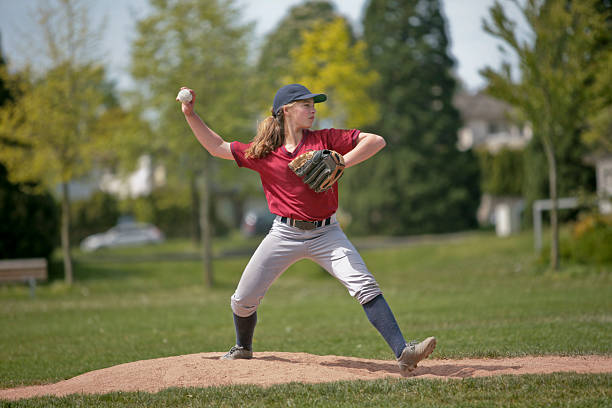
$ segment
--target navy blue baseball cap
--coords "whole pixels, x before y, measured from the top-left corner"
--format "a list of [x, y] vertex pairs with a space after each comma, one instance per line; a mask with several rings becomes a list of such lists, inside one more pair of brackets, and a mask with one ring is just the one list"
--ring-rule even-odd
[[312, 94], [305, 86], [298, 84], [290, 84], [282, 87], [278, 90], [274, 98], [273, 107], [273, 111], [276, 116], [284, 104], [285, 105], [295, 101], [313, 98], [314, 103], [319, 103], [327, 100], [327, 96], [324, 94]]

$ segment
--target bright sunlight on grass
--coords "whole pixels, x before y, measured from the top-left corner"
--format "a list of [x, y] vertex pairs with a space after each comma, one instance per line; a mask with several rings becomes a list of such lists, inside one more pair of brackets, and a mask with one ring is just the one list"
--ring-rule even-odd
[[[171, 241], [163, 245], [75, 255], [75, 285], [66, 287], [59, 278], [39, 287], [33, 299], [25, 285], [0, 286], [0, 362], [0, 384], [2, 388], [59, 381], [92, 370], [138, 360], [202, 352], [225, 351], [235, 340], [229, 300], [255, 242], [235, 238], [215, 244], [215, 288], [206, 288], [197, 249], [185, 241]], [[436, 335], [439, 344], [432, 358], [548, 355], [612, 354], [612, 266], [568, 265], [559, 273], [548, 272], [536, 259], [529, 233], [501, 240], [490, 233], [479, 232], [415, 242], [396, 243], [372, 239], [355, 242], [378, 281], [407, 339]], [[551, 394], [565, 395], [583, 402], [611, 401], [612, 376], [571, 374], [442, 382], [423, 380], [409, 382], [388, 380], [369, 383], [343, 383], [309, 386], [297, 384], [262, 389], [243, 387], [196, 390], [169, 390], [153, 395], [143, 394], [33, 399], [28, 406], [69, 406], [81, 404], [91, 406], [173, 406], [200, 405], [207, 400], [214, 406], [253, 405], [257, 406], [286, 405], [290, 399], [297, 406], [352, 406], [351, 401], [367, 402], [364, 406], [396, 406], [421, 399], [432, 406], [441, 401], [473, 406], [492, 406], [497, 399], [513, 401], [510, 405], [530, 405], [531, 390], [543, 385]], [[359, 304], [346, 293], [344, 288], [314, 263], [303, 260], [289, 269], [272, 287], [261, 305], [254, 343], [255, 351], [285, 351], [393, 359], [387, 345], [368, 321]], [[247, 401], [239, 398], [244, 394], [253, 395]], [[541, 404], [551, 403], [544, 394]]]

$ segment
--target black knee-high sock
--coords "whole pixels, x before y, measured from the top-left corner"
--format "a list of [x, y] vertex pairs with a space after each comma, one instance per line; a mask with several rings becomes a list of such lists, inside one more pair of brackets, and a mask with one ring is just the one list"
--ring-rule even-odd
[[380, 333], [398, 358], [400, 356], [406, 344], [406, 342], [393, 314], [382, 294], [380, 294], [372, 300], [362, 305], [368, 318], [372, 324]]
[[251, 315], [247, 317], [241, 317], [233, 314], [234, 321], [236, 334], [236, 345], [252, 350], [252, 342], [255, 326], [257, 322], [257, 311]]

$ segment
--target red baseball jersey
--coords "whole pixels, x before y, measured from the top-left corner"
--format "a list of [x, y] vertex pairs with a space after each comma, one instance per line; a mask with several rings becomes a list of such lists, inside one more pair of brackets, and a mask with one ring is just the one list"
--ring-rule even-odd
[[235, 141], [231, 143], [231, 151], [238, 166], [249, 168], [259, 173], [270, 212], [274, 214], [295, 219], [308, 221], [323, 220], [334, 214], [338, 207], [338, 183], [334, 184], [332, 188], [321, 193], [317, 193], [306, 185], [288, 166], [293, 159], [303, 153], [313, 150], [332, 149], [343, 155], [355, 148], [360, 131], [356, 129], [347, 130], [335, 129], [309, 130], [305, 129], [300, 143], [293, 152], [288, 152], [283, 145], [261, 159], [247, 159], [244, 155], [250, 144]]

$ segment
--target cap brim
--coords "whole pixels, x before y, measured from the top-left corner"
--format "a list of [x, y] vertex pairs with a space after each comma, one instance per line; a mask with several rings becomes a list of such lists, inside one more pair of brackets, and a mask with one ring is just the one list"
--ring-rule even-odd
[[315, 96], [313, 98], [314, 102], [317, 103], [324, 102], [327, 100], [327, 96], [324, 94], [315, 94]]
[[314, 104], [315, 103], [325, 102], [327, 100], [327, 96], [324, 94], [308, 94], [300, 97], [299, 100], [303, 100], [312, 98], [314, 100]]

